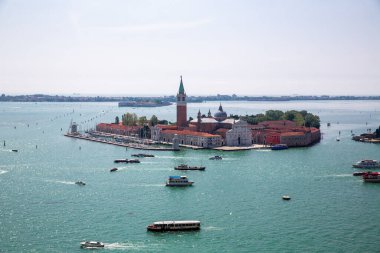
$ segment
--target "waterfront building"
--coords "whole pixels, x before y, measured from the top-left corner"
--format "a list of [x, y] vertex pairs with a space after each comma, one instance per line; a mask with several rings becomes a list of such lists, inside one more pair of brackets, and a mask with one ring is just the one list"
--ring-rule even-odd
[[316, 128], [312, 127], [303, 127], [296, 126], [296, 123], [288, 120], [279, 120], [277, 121], [268, 121], [262, 122], [257, 125], [251, 127], [252, 131], [252, 137], [253, 143], [273, 145], [278, 144], [285, 144], [290, 147], [304, 146], [308, 146], [319, 141], [321, 137], [320, 130]]

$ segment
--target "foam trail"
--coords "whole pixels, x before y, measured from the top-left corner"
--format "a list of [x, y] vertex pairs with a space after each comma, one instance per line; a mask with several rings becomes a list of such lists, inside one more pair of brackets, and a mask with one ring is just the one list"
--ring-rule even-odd
[[3, 174], [7, 173], [9, 171], [3, 170], [0, 169], [0, 175]]

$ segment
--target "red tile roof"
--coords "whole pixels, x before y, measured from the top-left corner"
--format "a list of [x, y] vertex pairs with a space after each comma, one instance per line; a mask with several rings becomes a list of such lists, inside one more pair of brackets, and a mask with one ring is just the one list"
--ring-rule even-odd
[[185, 135], [195, 136], [204, 137], [220, 137], [220, 135], [215, 135], [207, 133], [201, 132], [192, 131], [188, 130], [163, 130], [162, 133], [172, 134]]

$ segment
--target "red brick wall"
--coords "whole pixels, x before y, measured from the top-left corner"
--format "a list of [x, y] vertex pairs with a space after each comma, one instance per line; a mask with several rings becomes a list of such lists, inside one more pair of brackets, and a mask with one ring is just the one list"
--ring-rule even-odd
[[182, 127], [187, 127], [187, 109], [186, 105], [177, 105], [177, 126], [181, 128]]

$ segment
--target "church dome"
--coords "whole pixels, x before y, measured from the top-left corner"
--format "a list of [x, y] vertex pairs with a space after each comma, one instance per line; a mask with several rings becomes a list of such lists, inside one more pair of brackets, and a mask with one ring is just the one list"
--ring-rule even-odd
[[218, 121], [222, 121], [226, 119], [227, 117], [227, 113], [223, 111], [223, 109], [221, 105], [220, 104], [218, 111], [214, 114], [214, 118]]

